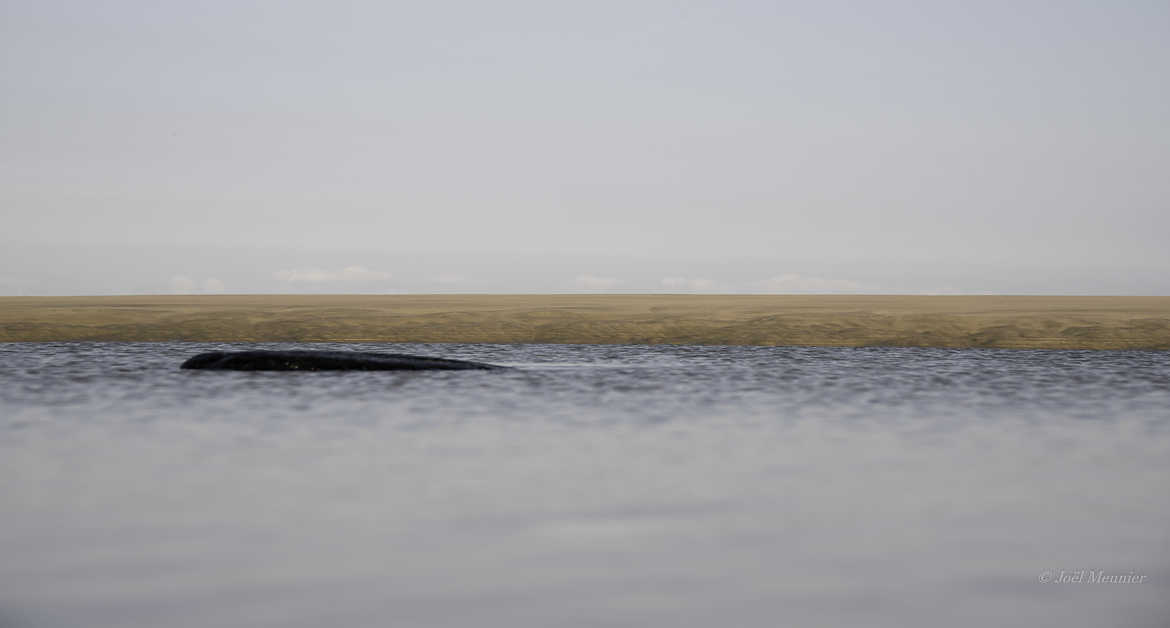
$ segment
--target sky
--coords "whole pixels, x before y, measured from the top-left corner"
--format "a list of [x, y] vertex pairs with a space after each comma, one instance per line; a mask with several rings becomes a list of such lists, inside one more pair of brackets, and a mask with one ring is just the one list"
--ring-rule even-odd
[[763, 1], [224, 2], [0, 1], [0, 294], [561, 292], [1170, 294], [1170, 71], [1170, 4], [1162, 1]]

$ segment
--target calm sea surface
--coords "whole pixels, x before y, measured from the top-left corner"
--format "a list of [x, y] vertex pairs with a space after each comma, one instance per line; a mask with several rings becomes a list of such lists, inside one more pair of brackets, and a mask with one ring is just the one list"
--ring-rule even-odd
[[55, 343], [0, 345], [0, 627], [242, 626], [569, 627], [978, 626], [1170, 626], [1170, 352], [507, 345], [310, 345], [314, 348], [393, 351], [488, 361], [519, 367], [507, 372], [260, 373], [181, 371], [178, 364], [197, 352], [221, 348], [307, 348], [290, 344]]

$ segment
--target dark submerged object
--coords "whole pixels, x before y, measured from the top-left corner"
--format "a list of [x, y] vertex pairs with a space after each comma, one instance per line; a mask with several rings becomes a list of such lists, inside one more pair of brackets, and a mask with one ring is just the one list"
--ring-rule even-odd
[[180, 368], [185, 369], [265, 371], [308, 371], [341, 370], [378, 371], [385, 370], [484, 370], [503, 369], [507, 367], [469, 361], [391, 353], [296, 350], [284, 351], [257, 350], [233, 352], [216, 351], [198, 354], [185, 361]]

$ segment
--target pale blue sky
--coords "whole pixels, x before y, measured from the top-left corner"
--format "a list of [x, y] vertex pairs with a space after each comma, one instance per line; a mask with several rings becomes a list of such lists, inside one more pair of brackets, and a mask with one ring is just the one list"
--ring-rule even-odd
[[201, 291], [619, 290], [1107, 293], [1170, 294], [1170, 106], [1170, 4], [1163, 2], [281, 2], [5, 2], [0, 17], [0, 64], [5, 78], [0, 127], [0, 202], [3, 218], [0, 294]]

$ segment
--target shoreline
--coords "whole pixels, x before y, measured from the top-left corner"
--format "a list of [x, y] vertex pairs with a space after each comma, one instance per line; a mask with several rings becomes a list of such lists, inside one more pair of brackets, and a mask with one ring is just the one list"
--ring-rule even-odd
[[1043, 349], [1170, 349], [1170, 297], [1062, 296], [777, 295], [603, 294], [478, 295], [206, 295], [43, 297], [0, 297], [0, 342], [109, 341], [276, 342], [376, 342], [741, 345], [774, 346], [878, 346]]

